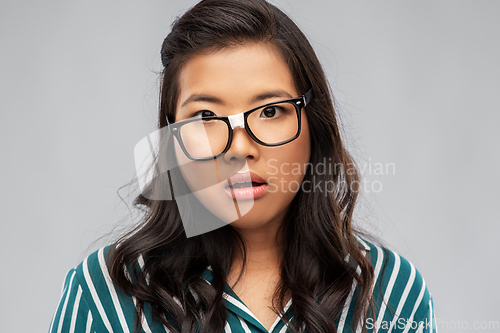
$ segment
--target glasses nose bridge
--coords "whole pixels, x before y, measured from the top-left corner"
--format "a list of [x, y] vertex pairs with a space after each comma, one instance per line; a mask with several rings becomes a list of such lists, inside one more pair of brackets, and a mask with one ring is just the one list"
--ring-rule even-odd
[[245, 129], [244, 114], [245, 113], [239, 113], [239, 114], [227, 116], [231, 126], [232, 131], [238, 127]]

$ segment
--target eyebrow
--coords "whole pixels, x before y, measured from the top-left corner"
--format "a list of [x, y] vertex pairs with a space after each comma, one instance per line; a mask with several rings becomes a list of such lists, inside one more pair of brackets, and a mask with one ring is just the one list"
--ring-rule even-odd
[[262, 101], [271, 98], [293, 98], [289, 93], [283, 90], [276, 90], [268, 92], [258, 95], [254, 96], [251, 102], [254, 103], [258, 101]]
[[222, 100], [216, 97], [207, 95], [198, 94], [194, 94], [187, 98], [180, 107], [184, 107], [187, 103], [194, 102], [207, 102], [217, 104], [224, 104]]
[[[191, 102], [206, 102], [215, 104], [219, 104], [223, 105], [225, 103], [221, 99], [213, 96], [200, 94], [193, 94], [183, 102], [182, 107]], [[274, 90], [261, 94], [257, 95], [252, 98], [251, 103], [253, 103], [271, 98], [293, 98], [289, 93], [284, 90]]]

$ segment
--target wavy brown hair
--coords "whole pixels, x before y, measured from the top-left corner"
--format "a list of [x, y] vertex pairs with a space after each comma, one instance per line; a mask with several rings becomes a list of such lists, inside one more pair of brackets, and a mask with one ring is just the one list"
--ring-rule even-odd
[[[200, 2], [175, 21], [162, 46], [161, 59], [164, 67], [160, 92], [159, 128], [167, 127], [167, 120], [174, 122], [178, 92], [178, 75], [184, 64], [195, 55], [247, 43], [270, 43], [280, 50], [292, 73], [297, 90], [302, 94], [312, 88], [312, 99], [305, 109], [309, 125], [311, 145], [311, 165], [322, 163], [325, 158], [335, 167], [332, 173], [313, 174], [310, 167], [303, 181], [333, 184], [329, 192], [299, 190], [290, 205], [280, 231], [286, 240], [282, 250], [281, 281], [274, 294], [273, 306], [276, 313], [281, 313], [287, 292], [291, 295], [294, 318], [290, 323], [291, 330], [297, 332], [305, 325], [309, 332], [336, 332], [335, 321], [340, 315], [354, 281], [357, 283], [353, 327], [368, 315], [373, 278], [373, 268], [358, 246], [352, 224], [353, 211], [357, 198], [359, 174], [342, 141], [332, 95], [323, 70], [308, 40], [291, 19], [276, 7], [263, 0], [206, 0]], [[245, 249], [237, 232], [229, 225], [195, 237], [186, 238], [176, 201], [150, 200], [139, 194], [134, 203], [146, 207], [144, 217], [137, 227], [118, 241], [110, 252], [110, 273], [114, 282], [121, 290], [137, 299], [137, 318], [141, 318], [145, 308], [150, 306], [154, 317], [172, 331], [185, 332], [223, 332], [226, 321], [226, 308], [222, 296], [232, 257], [238, 250], [245, 259]], [[200, 275], [210, 265], [214, 274], [210, 285]], [[140, 255], [144, 258], [144, 266], [127, 274], [123, 268], [138, 267]], [[140, 330], [140, 320], [136, 320], [136, 330]]]

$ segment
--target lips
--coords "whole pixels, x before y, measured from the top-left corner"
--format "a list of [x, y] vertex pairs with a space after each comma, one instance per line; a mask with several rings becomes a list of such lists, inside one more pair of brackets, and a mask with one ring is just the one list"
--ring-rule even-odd
[[228, 179], [228, 184], [225, 188], [226, 192], [234, 199], [254, 199], [259, 197], [265, 193], [267, 188], [267, 182], [263, 178], [256, 174], [252, 172], [247, 172], [245, 173], [237, 173]]
[[248, 187], [251, 186], [256, 186], [268, 183], [262, 178], [256, 174], [252, 172], [246, 173], [237, 173], [229, 178], [228, 180], [229, 186], [236, 187], [244, 187], [240, 185], [244, 185]]

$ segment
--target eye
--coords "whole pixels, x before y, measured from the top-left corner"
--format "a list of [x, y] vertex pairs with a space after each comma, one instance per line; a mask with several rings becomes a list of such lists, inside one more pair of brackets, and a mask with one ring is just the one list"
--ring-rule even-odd
[[211, 117], [215, 117], [217, 116], [214, 112], [207, 110], [202, 110], [193, 114], [192, 118], [202, 118], [202, 119]]
[[260, 114], [261, 118], [276, 118], [282, 111], [280, 107], [275, 105], [271, 106], [268, 106], [263, 109]]

